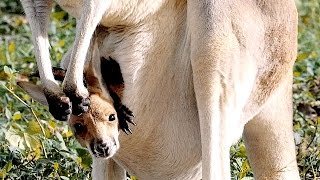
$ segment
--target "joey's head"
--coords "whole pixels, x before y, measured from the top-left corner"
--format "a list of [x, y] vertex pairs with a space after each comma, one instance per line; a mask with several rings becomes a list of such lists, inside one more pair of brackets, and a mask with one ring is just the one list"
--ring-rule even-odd
[[[125, 122], [124, 118], [120, 118], [120, 122], [119, 123], [118, 115], [120, 111], [115, 109], [114, 102], [111, 98], [104, 98], [101, 94], [93, 93], [89, 95], [90, 103], [89, 110], [85, 113], [78, 116], [76, 115], [71, 115], [68, 121], [69, 125], [73, 131], [75, 136], [81, 145], [88, 148], [93, 157], [100, 158], [106, 158], [110, 157], [115, 154], [119, 147], [119, 143], [118, 139], [121, 128], [122, 129], [121, 125], [121, 121]], [[19, 82], [18, 84], [33, 98], [38, 101], [45, 105], [48, 105], [46, 98], [44, 94], [41, 86], [34, 84], [30, 82]]]
[[[126, 106], [122, 105], [116, 93], [112, 92], [112, 96], [107, 98], [100, 93], [91, 93], [89, 97], [90, 101], [89, 111], [80, 115], [71, 115], [68, 121], [69, 125], [73, 131], [75, 136], [79, 142], [82, 146], [87, 147], [92, 156], [96, 158], [108, 158], [114, 155], [119, 148], [119, 143], [118, 138], [121, 130], [126, 133], [132, 133], [128, 123], [135, 124], [131, 118], [133, 116], [132, 113]], [[41, 86], [34, 84], [30, 82], [18, 82], [19, 86], [23, 88], [31, 97], [45, 105], [48, 105], [46, 98], [44, 94]]]
[[81, 145], [88, 148], [93, 157], [100, 158], [107, 158], [113, 156], [119, 148], [119, 143], [118, 139], [119, 133], [119, 120], [117, 116], [117, 113], [111, 101], [103, 98], [96, 94], [92, 94], [89, 98], [91, 103], [88, 112], [84, 113], [79, 116], [71, 115], [69, 120], [69, 124], [73, 131], [77, 139]]

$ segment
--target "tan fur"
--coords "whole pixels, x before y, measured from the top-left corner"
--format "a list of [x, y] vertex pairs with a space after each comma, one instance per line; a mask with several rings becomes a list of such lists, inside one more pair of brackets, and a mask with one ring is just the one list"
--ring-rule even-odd
[[[296, 56], [297, 40], [297, 13], [293, 0], [276, 0], [236, 1], [223, 0], [215, 1], [205, 0], [199, 1], [191, 0], [185, 1], [157, 0], [153, 1], [143, 0], [122, 0], [106, 1], [90, 1], [98, 4], [104, 2], [106, 8], [99, 22], [109, 29], [99, 49], [101, 56], [111, 57], [119, 62], [126, 85], [123, 94], [123, 101], [135, 114], [137, 125], [132, 136], [119, 136], [121, 147], [109, 163], [105, 159], [93, 158], [93, 179], [123, 179], [123, 171], [110, 175], [106, 169], [112, 167], [118, 169], [122, 167], [140, 179], [202, 179], [206, 180], [217, 179], [230, 179], [229, 148], [241, 135], [243, 130], [250, 160], [256, 179], [299, 179], [295, 156], [292, 128], [291, 91], [292, 67]], [[59, 0], [58, 3], [68, 12], [81, 20], [82, 7], [86, 5], [77, 0], [65, 1]], [[76, 28], [87, 28], [91, 31], [93, 24], [86, 24]]]
[[[104, 139], [105, 137], [109, 137], [112, 139], [118, 139], [119, 132], [118, 124], [118, 120], [110, 122], [108, 119], [109, 115], [116, 114], [116, 112], [112, 105], [112, 102], [106, 100], [102, 98], [96, 94], [90, 94], [90, 100], [92, 103], [88, 112], [83, 114], [79, 116], [71, 116], [68, 122], [71, 128], [77, 123], [82, 123], [87, 129], [87, 131], [83, 133], [79, 134], [74, 134], [82, 146], [89, 147], [89, 143], [93, 142], [96, 139]], [[118, 147], [120, 145], [116, 142]]]

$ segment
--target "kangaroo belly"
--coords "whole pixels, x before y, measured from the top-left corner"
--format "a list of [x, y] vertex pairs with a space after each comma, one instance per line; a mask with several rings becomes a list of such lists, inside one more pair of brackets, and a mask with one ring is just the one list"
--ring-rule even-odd
[[[103, 56], [110, 56], [119, 62], [123, 76], [125, 85], [123, 101], [134, 113], [137, 126], [133, 127], [133, 135], [120, 135], [120, 148], [118, 152], [115, 156], [115, 160], [128, 170], [132, 174], [141, 179], [201, 179], [201, 148], [200, 131], [197, 107], [193, 87], [191, 63], [187, 52], [188, 48], [181, 46], [177, 52], [173, 53], [174, 48], [171, 40], [164, 40], [163, 43], [156, 43], [153, 35], [143, 29], [139, 29], [137, 35], [133, 32], [121, 34], [122, 39], [118, 40], [119, 34], [110, 33], [103, 43], [101, 52]], [[167, 52], [158, 53], [161, 47], [169, 48]]]
[[201, 150], [200, 131], [198, 121], [197, 112], [195, 109], [195, 104], [183, 106], [180, 101], [174, 98], [172, 100], [177, 100], [178, 101], [169, 104], [163, 103], [156, 103], [157, 101], [161, 101], [161, 99], [153, 98], [154, 103], [146, 103], [147, 109], [142, 108], [135, 113], [137, 113], [136, 117], [137, 125], [134, 129], [133, 135], [125, 136], [127, 135], [120, 136], [120, 141], [121, 147], [116, 156], [116, 159], [131, 173], [142, 179], [193, 179], [197, 176], [199, 180], [201, 164]]
[[[133, 107], [137, 124], [133, 131], [133, 135], [125, 136], [120, 136], [120, 141], [121, 147], [116, 158], [118, 161], [126, 167], [128, 171], [142, 179], [200, 179], [201, 171], [201, 150], [200, 131], [196, 103], [190, 82], [186, 81], [178, 83], [179, 77], [168, 76], [162, 78], [151, 86], [149, 83], [144, 84], [144, 87], [139, 88], [139, 92], [144, 92], [139, 96], [141, 101], [128, 105]], [[185, 86], [178, 86], [183, 84], [185, 82]], [[160, 80], [163, 78], [167, 80]]]

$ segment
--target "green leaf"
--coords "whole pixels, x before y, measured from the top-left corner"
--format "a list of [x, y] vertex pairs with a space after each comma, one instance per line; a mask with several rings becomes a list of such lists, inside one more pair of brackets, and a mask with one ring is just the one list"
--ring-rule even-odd
[[57, 126], [57, 123], [54, 121], [50, 119], [48, 122], [48, 125], [52, 127], [54, 130]]
[[69, 180], [69, 178], [65, 176], [61, 176], [59, 177], [63, 180]]
[[300, 54], [299, 54], [296, 61], [300, 61], [308, 58], [309, 57], [309, 53], [302, 53]]
[[6, 172], [9, 172], [12, 168], [12, 160], [9, 160], [7, 164], [6, 165]]
[[5, 138], [9, 143], [11, 145], [15, 147], [17, 147], [23, 150], [25, 149], [25, 147], [23, 143], [23, 141], [24, 141], [22, 137], [17, 134], [14, 129], [10, 127], [8, 131], [6, 132], [5, 133]]
[[239, 150], [238, 148], [237, 156], [240, 157], [245, 158], [246, 156], [246, 150], [245, 146], [243, 142], [242, 141], [239, 145]]
[[296, 71], [293, 73], [294, 77], [300, 77], [301, 76], [301, 72]]
[[5, 111], [5, 115], [8, 120], [11, 120], [12, 116], [12, 114], [8, 108], [6, 106]]
[[27, 133], [31, 135], [36, 134], [41, 134], [42, 132], [41, 133], [41, 128], [39, 124], [34, 120], [28, 122], [28, 126], [26, 130]]
[[242, 142], [239, 148], [241, 154], [242, 153], [245, 157], [246, 155], [246, 149], [244, 144]]
[[7, 174], [6, 169], [5, 167], [1, 169], [0, 172], [0, 178], [3, 179], [6, 177], [6, 172]]
[[26, 133], [24, 133], [24, 139], [26, 144], [28, 148], [32, 150], [36, 150], [36, 149], [40, 148], [41, 144], [39, 140], [38, 140], [34, 137], [33, 137]]
[[249, 173], [251, 169], [249, 163], [247, 159], [242, 163], [240, 174], [239, 172], [239, 179], [241, 179], [245, 177], [248, 173], [248, 171]]
[[53, 164], [53, 168], [57, 171], [59, 168], [59, 163], [55, 162]]
[[65, 41], [64, 40], [60, 40], [57, 42], [57, 46], [60, 47], [61, 47], [65, 46]]
[[11, 41], [9, 44], [8, 49], [9, 53], [13, 53], [16, 49], [16, 45], [14, 41]]
[[53, 19], [58, 21], [62, 19], [63, 19], [63, 17], [67, 14], [63, 11], [59, 11], [61, 12], [54, 12], [52, 15], [52, 17], [55, 18]]
[[15, 112], [12, 118], [14, 120], [20, 120], [22, 118], [22, 114], [18, 111], [16, 112]]
[[7, 66], [4, 66], [4, 72], [9, 75], [11, 75], [13, 71], [12, 70], [12, 69]]
[[59, 143], [61, 150], [66, 150], [67, 152], [68, 148], [67, 149], [66, 145], [62, 136], [59, 132], [55, 132], [55, 135], [58, 139], [60, 143]]
[[89, 169], [90, 168], [92, 163], [92, 159], [89, 153], [86, 154], [88, 155], [81, 157], [81, 164], [82, 168]]

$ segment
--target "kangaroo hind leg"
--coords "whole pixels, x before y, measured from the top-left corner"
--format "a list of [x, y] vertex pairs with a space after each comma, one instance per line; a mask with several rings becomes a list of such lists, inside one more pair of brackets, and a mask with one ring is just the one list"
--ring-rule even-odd
[[243, 135], [247, 149], [249, 159], [256, 179], [268, 179], [277, 180], [281, 179], [300, 180], [296, 161], [295, 146], [293, 137], [292, 112], [292, 94], [291, 85], [292, 81], [289, 80], [284, 88], [283, 88], [268, 101], [259, 114], [246, 124]]
[[69, 99], [62, 91], [58, 84], [54, 78], [52, 71], [50, 71], [52, 67], [50, 59], [49, 48], [48, 34], [47, 32], [49, 17], [52, 7], [52, 0], [21, 0], [22, 5], [26, 14], [28, 20], [32, 31], [32, 35], [35, 52], [39, 73], [47, 103], [49, 106], [49, 110], [55, 119], [60, 120], [67, 120], [71, 112], [70, 103]]

